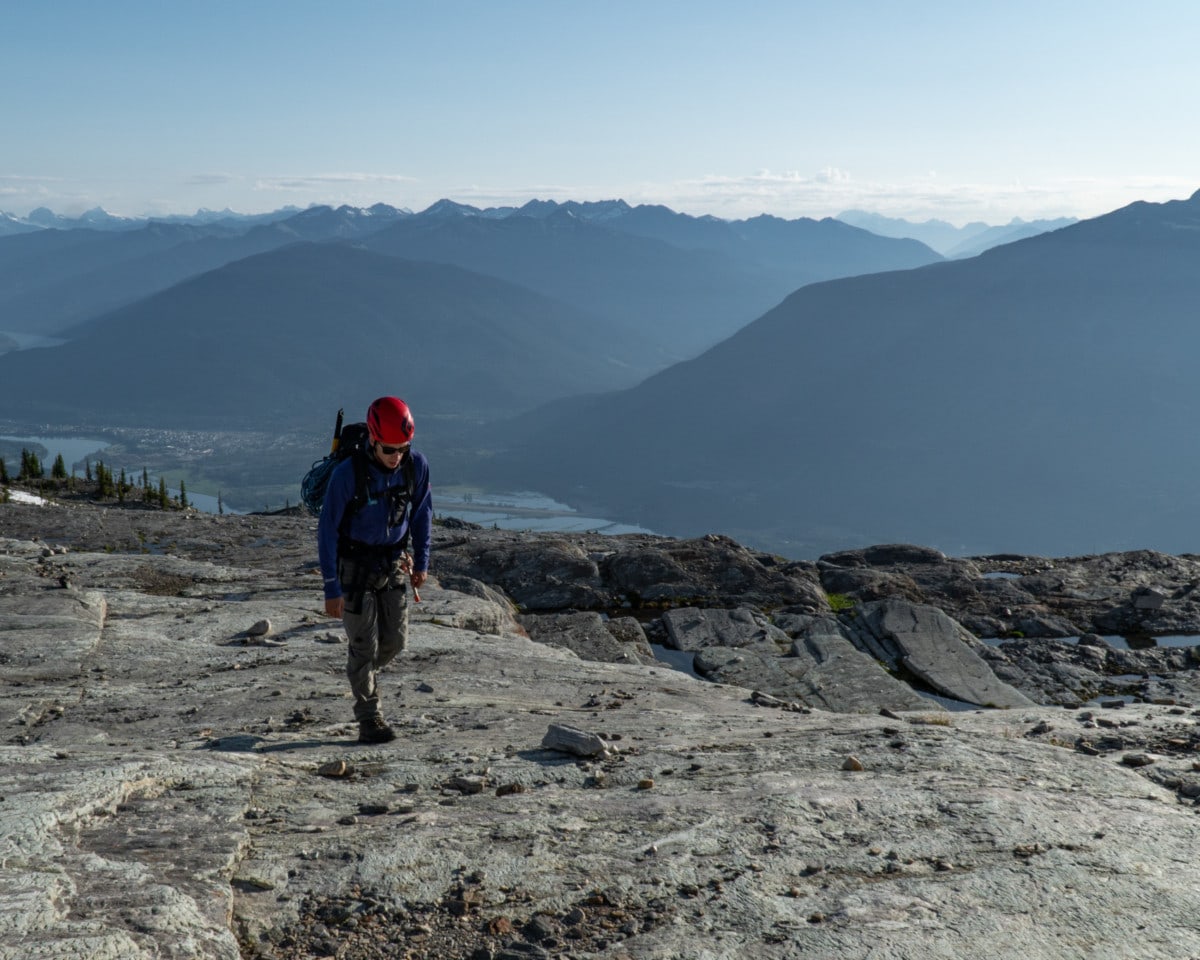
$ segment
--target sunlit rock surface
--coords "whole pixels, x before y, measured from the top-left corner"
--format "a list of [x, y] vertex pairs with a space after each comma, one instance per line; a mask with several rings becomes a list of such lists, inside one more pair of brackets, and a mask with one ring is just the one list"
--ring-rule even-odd
[[[383, 678], [384, 705], [400, 739], [380, 748], [356, 744], [339, 626], [322, 616], [311, 521], [292, 517], [213, 517], [52, 505], [0, 504], [0, 958], [58, 958], [689, 957], [1186, 957], [1200, 955], [1200, 883], [1196, 712], [1191, 701], [948, 711], [920, 699], [903, 710], [860, 701], [860, 712], [830, 712], [803, 699], [694, 677], [641, 659], [636, 634], [611, 649], [591, 618], [562, 620], [586, 654], [590, 641], [629, 659], [603, 663], [534, 637], [555, 623], [527, 631], [505, 600], [444, 589], [432, 579], [414, 610], [411, 647]], [[767, 630], [751, 615], [731, 618], [763, 633], [746, 646], [703, 647], [697, 657], [749, 651], [806, 676], [838, 660], [837, 683], [853, 683], [853, 649], [819, 591], [805, 600], [787, 572], [778, 616], [757, 601], [744, 605], [788, 625]], [[596, 569], [586, 594], [611, 594], [628, 616], [639, 610], [604, 578], [613, 565], [586, 536], [553, 547], [552, 565]], [[557, 725], [605, 747], [584, 757], [548, 733]], [[458, 551], [499, 549], [485, 531], [454, 530]], [[663, 551], [689, 578], [688, 557]], [[807, 644], [810, 662], [802, 669], [794, 644]]]

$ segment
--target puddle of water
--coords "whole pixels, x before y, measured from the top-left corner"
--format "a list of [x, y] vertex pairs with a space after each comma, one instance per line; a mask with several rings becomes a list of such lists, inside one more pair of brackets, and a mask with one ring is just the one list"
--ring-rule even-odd
[[[1137, 650], [1157, 648], [1183, 648], [1200, 646], [1200, 635], [1181, 635], [1154, 637], [1128, 637], [1116, 635], [1109, 635], [1101, 637], [1111, 648], [1125, 650]], [[989, 646], [997, 647], [1009, 641], [1022, 638], [999, 637], [979, 638]], [[1080, 638], [1076, 637], [1048, 638], [1071, 644], [1077, 644]], [[1028, 638], [1034, 640], [1044, 638]]]
[[1154, 639], [1158, 647], [1187, 647], [1200, 646], [1200, 635], [1178, 635], [1174, 636], [1160, 637]]
[[978, 705], [951, 698], [918, 688], [913, 686], [914, 691], [924, 698], [936, 702], [952, 712], [983, 711], [987, 709]]
[[704, 679], [694, 669], [695, 653], [675, 650], [656, 644], [650, 645], [658, 661], [698, 679]]

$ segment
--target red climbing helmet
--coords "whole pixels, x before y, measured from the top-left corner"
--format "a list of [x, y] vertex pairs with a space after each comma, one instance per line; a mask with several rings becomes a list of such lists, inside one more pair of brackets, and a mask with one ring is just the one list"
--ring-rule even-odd
[[370, 405], [366, 417], [369, 433], [373, 441], [391, 445], [405, 444], [411, 441], [415, 432], [414, 420], [406, 403], [398, 398], [389, 396], [377, 399]]

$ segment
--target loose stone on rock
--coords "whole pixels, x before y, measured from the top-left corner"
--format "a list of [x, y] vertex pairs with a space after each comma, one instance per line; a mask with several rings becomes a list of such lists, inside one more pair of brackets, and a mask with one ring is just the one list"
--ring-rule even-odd
[[521, 783], [510, 783], [498, 786], [495, 791], [496, 797], [502, 797], [523, 793], [527, 790]]
[[457, 791], [460, 793], [474, 795], [482, 792], [487, 780], [482, 776], [469, 775], [465, 776], [454, 776], [443, 784], [444, 788]]
[[550, 725], [542, 741], [543, 748], [585, 757], [608, 756], [616, 752], [616, 747], [609, 744], [601, 737], [564, 724], [555, 723]]

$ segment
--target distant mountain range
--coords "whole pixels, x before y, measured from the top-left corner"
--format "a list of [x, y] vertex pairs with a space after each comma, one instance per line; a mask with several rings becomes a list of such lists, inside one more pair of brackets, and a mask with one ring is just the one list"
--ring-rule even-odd
[[[128, 223], [93, 212], [70, 229], [54, 228], [0, 238], [0, 331], [53, 335], [214, 268], [297, 241], [356, 242], [392, 256], [452, 264], [524, 286], [604, 318], [642, 324], [660, 356], [658, 366], [694, 355], [763, 313], [800, 285], [820, 279], [915, 266], [940, 259], [916, 241], [881, 238], [833, 220], [783, 220], [767, 217], [731, 222], [680, 215], [661, 207], [630, 207], [621, 201], [589, 204], [533, 202], [521, 208], [482, 210], [443, 200], [417, 215], [380, 204], [367, 209], [316, 207], [286, 216], [240, 219], [210, 215], [183, 222], [152, 221], [127, 230]], [[37, 221], [59, 224], [47, 210]]]
[[41, 206], [22, 218], [0, 210], [0, 236], [46, 229], [89, 229], [105, 231], [123, 231], [140, 229], [153, 222], [205, 225], [222, 223], [228, 226], [239, 225], [244, 227], [286, 218], [301, 212], [299, 207], [287, 207], [265, 214], [240, 214], [228, 209], [222, 211], [198, 210], [195, 214], [135, 218], [113, 215], [98, 206], [74, 218], [61, 215]]
[[1076, 218], [1061, 218], [1027, 222], [1017, 217], [1005, 225], [990, 226], [982, 222], [972, 222], [958, 228], [945, 221], [933, 219], [918, 223], [860, 210], [848, 210], [838, 215], [838, 219], [881, 236], [916, 239], [948, 258], [954, 259], [975, 256], [993, 247], [1061, 228], [1077, 222]]
[[6, 415], [79, 424], [244, 430], [270, 430], [325, 424], [339, 406], [361, 410], [377, 395], [401, 391], [425, 417], [490, 420], [578, 392], [581, 383], [602, 390], [635, 384], [646, 372], [631, 331], [623, 337], [585, 313], [507, 283], [447, 265], [407, 262], [343, 244], [296, 243], [227, 265], [83, 325], [65, 345], [0, 356]]
[[601, 392], [625, 386], [717, 342], [811, 279], [923, 264], [940, 258], [916, 241], [885, 239], [832, 220], [788, 222], [767, 217], [735, 224], [622, 204], [532, 204], [528, 209], [481, 211], [445, 200], [416, 215], [379, 204], [368, 209], [319, 207], [260, 223], [233, 223], [221, 216], [194, 223], [151, 222], [136, 229], [52, 228], [0, 238], [0, 332], [62, 337], [69, 343], [0, 356], [0, 386], [10, 410], [38, 420], [105, 421], [176, 427], [228, 423], [236, 410], [280, 430], [310, 421], [315, 379], [323, 369], [339, 395], [356, 390], [356, 366], [340, 367], [341, 358], [362, 355], [364, 371], [390, 370], [382, 380], [413, 393], [419, 385], [426, 405], [494, 419], [570, 393]]
[[664, 208], [629, 207], [620, 201], [606, 204], [557, 204], [542, 202], [503, 217], [423, 215], [401, 219], [361, 241], [366, 248], [402, 257], [452, 263], [470, 270], [504, 278], [609, 319], [621, 318], [639, 325], [671, 361], [688, 358], [748, 323], [798, 287], [818, 279], [909, 267], [936, 261], [938, 255], [914, 241], [888, 240], [834, 221], [758, 219], [733, 223], [675, 213]]
[[279, 218], [216, 219], [194, 223], [153, 221], [125, 230], [100, 230], [87, 227], [52, 229], [0, 238], [0, 330], [55, 335], [120, 306], [131, 304], [180, 282], [242, 258], [301, 241], [354, 240], [406, 213], [381, 205], [366, 211], [349, 208], [314, 208]]
[[[0, 390], [5, 418], [31, 423], [256, 431], [326, 430], [332, 410], [358, 410], [380, 393], [400, 393], [421, 412], [423, 446], [461, 481], [542, 491], [590, 512], [681, 535], [717, 531], [796, 557], [887, 539], [929, 543], [953, 553], [1007, 550], [1056, 554], [1145, 545], [1183, 553], [1200, 541], [1200, 503], [1190, 436], [1200, 394], [1190, 363], [1200, 344], [1193, 305], [1200, 300], [1200, 196], [1168, 204], [1141, 204], [952, 261], [914, 239], [884, 237], [839, 220], [716, 219], [616, 201], [479, 209], [445, 200], [417, 214], [389, 207], [317, 207], [259, 219], [206, 214], [185, 222], [53, 224], [0, 236], [0, 353], [37, 335], [67, 342], [0, 354]], [[982, 228], [959, 242], [984, 241]]]
[[621, 393], [557, 404], [496, 431], [512, 446], [487, 466], [510, 483], [530, 484], [589, 512], [688, 536], [717, 530], [797, 557], [872, 542], [904, 541], [934, 544], [951, 553], [1009, 551], [1063, 553], [1146, 546], [1182, 553], [1200, 548], [1200, 447], [1193, 441], [1200, 391], [1194, 358], [1200, 354], [1200, 197], [1184, 201], [1143, 203], [963, 260], [808, 285], [722, 343]]

